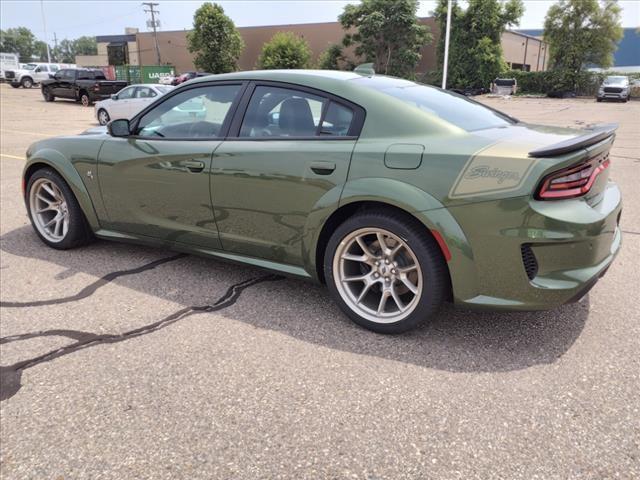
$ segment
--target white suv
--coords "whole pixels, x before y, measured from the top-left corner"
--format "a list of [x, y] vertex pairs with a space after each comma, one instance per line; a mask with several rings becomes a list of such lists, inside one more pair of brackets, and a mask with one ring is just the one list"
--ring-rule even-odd
[[18, 88], [21, 86], [24, 88], [32, 88], [35, 84], [39, 83], [43, 80], [50, 79], [49, 74], [54, 75], [60, 68], [75, 68], [76, 65], [39, 63], [28, 63], [23, 68], [16, 70], [5, 70], [5, 76], [6, 80], [11, 83], [11, 87]]

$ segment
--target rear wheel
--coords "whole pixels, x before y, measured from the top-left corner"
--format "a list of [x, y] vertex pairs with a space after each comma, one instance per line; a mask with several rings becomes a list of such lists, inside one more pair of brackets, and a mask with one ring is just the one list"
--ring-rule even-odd
[[48, 87], [44, 87], [42, 91], [43, 96], [45, 101], [48, 102], [52, 102], [55, 100], [55, 96], [53, 95]]
[[27, 88], [29, 89], [33, 87], [33, 81], [31, 78], [27, 77], [22, 79], [21, 84], [23, 88]]
[[58, 173], [48, 168], [44, 168], [37, 171], [30, 177], [27, 187], [27, 207], [29, 216], [35, 231], [42, 241], [49, 246], [56, 249], [68, 249], [80, 246], [89, 242], [93, 236], [82, 211], [71, 189]]
[[449, 288], [449, 281], [445, 263], [438, 245], [415, 220], [398, 215], [394, 212], [361, 213], [350, 218], [337, 228], [329, 241], [325, 254], [324, 271], [328, 287], [334, 298], [343, 311], [358, 325], [379, 333], [401, 333], [414, 328], [434, 314], [445, 299]]
[[80, 95], [79, 99], [81, 104], [86, 107], [90, 106], [91, 102], [91, 100], [88, 94], [89, 93], [83, 92], [80, 93]]
[[110, 122], [110, 117], [107, 111], [101, 108], [98, 112], [97, 117], [100, 125], [106, 125]]

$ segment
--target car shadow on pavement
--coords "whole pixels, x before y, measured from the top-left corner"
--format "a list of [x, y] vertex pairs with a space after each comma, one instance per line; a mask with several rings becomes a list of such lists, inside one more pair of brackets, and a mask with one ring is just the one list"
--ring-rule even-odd
[[[341, 351], [382, 358], [429, 368], [457, 372], [486, 372], [518, 370], [536, 365], [553, 363], [569, 349], [583, 330], [589, 314], [588, 296], [579, 303], [558, 308], [548, 312], [487, 313], [460, 310], [445, 305], [435, 319], [413, 332], [395, 336], [375, 334], [358, 327], [343, 315], [322, 286], [295, 279], [287, 279], [255, 268], [144, 247], [99, 241], [87, 247], [70, 251], [58, 251], [44, 247], [28, 225], [0, 236], [0, 249], [3, 253], [60, 265], [66, 270], [51, 279], [51, 291], [60, 290], [60, 296], [42, 301], [36, 298], [1, 298], [4, 313], [17, 308], [37, 308], [49, 304], [68, 304], [69, 308], [88, 297], [104, 285], [111, 283], [177, 303], [175, 312], [167, 316], [161, 313], [148, 325], [130, 331], [101, 335], [85, 332], [70, 333], [61, 325], [50, 325], [51, 330], [31, 333], [27, 325], [21, 334], [0, 338], [0, 343], [48, 335], [61, 335], [77, 341], [66, 349], [42, 355], [38, 361], [49, 361], [59, 356], [100, 343], [114, 343], [155, 332], [189, 316], [216, 311], [224, 317], [281, 333], [303, 341]], [[194, 296], [167, 296], [167, 282], [172, 282], [175, 275], [189, 276], [193, 270], [193, 283], [188, 290], [192, 294], [194, 285], [206, 292], [215, 281], [217, 291], [227, 291], [221, 298], [206, 298], [202, 304], [193, 305]], [[71, 292], [56, 284], [77, 273], [82, 273], [98, 277], [80, 290]], [[118, 268], [105, 272], [105, 259], [117, 259]], [[11, 279], [11, 268], [4, 272], [5, 279]], [[19, 363], [32, 366], [34, 358]], [[207, 317], [201, 314], [196, 321], [205, 322]], [[151, 282], [149, 275], [157, 276]]]

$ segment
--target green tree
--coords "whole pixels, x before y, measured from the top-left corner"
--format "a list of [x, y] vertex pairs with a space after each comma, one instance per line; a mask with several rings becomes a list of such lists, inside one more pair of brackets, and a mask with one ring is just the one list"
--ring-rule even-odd
[[340, 70], [344, 60], [342, 49], [339, 45], [335, 44], [331, 44], [326, 50], [321, 53], [318, 59], [318, 69], [336, 70]]
[[605, 68], [610, 67], [613, 63], [613, 54], [623, 36], [623, 30], [620, 24], [620, 18], [621, 10], [615, 0], [561, 0], [549, 9], [545, 18], [544, 31], [544, 40], [549, 43], [550, 61], [551, 68], [557, 71], [561, 80], [557, 86], [558, 91], [569, 89], [575, 91], [581, 71], [589, 64]]
[[234, 23], [224, 12], [223, 8], [219, 5], [206, 2], [194, 13], [194, 28], [187, 36], [188, 50], [195, 55], [194, 62], [197, 68], [213, 73], [225, 73], [237, 70], [237, 62], [244, 47], [244, 43]]
[[37, 40], [34, 34], [26, 27], [19, 27], [15, 28], [10, 28], [6, 30], [0, 30], [0, 51], [10, 53], [18, 53], [20, 62], [30, 62], [34, 59], [32, 57], [40, 53], [36, 47]]
[[258, 60], [258, 67], [264, 69], [290, 69], [309, 68], [311, 57], [311, 51], [307, 41], [291, 32], [277, 32], [268, 42], [264, 44], [261, 54]]
[[[463, 10], [456, 0], [452, 1], [451, 31], [448, 66], [447, 86], [459, 88], [472, 87], [488, 87], [492, 80], [499, 76], [507, 67], [504, 61], [500, 37], [507, 27], [516, 25], [524, 12], [524, 7], [521, 0], [508, 0], [504, 3], [497, 0], [469, 0], [467, 9]], [[443, 63], [447, 9], [447, 0], [440, 0], [435, 12], [436, 20], [439, 24], [442, 34], [439, 41], [437, 52], [439, 68], [441, 73]]]
[[421, 48], [432, 41], [432, 37], [427, 27], [420, 24], [416, 14], [418, 6], [418, 0], [362, 0], [359, 4], [346, 6], [339, 19], [344, 29], [351, 32], [346, 34], [343, 40], [344, 47], [355, 45], [355, 54], [374, 64], [375, 72], [409, 78], [414, 77], [416, 67], [421, 58]]

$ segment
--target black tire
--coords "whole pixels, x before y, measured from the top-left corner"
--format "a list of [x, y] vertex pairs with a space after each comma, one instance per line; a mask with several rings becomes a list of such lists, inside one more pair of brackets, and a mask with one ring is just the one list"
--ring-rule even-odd
[[20, 87], [20, 84], [16, 83], [11, 83], [11, 85], [10, 83], [11, 87], [16, 88], [16, 89]]
[[104, 125], [103, 126], [108, 124], [110, 120], [110, 117], [108, 113], [105, 109], [99, 109], [97, 113], [97, 119], [100, 125]]
[[81, 91], [79, 95], [79, 101], [83, 106], [87, 107], [91, 106], [91, 100], [87, 92], [83, 91]]
[[[71, 189], [62, 177], [56, 172], [50, 168], [42, 168], [33, 173], [29, 179], [26, 190], [26, 203], [28, 215], [30, 219], [35, 232], [42, 241], [48, 246], [55, 249], [64, 250], [79, 247], [89, 243], [94, 239], [93, 234], [84, 214], [77, 201]], [[62, 193], [67, 204], [69, 219], [69, 226], [66, 236], [60, 242], [52, 242], [43, 236], [35, 225], [35, 221], [32, 214], [29, 200], [31, 191], [34, 184], [38, 179], [45, 179], [55, 184]]]
[[[412, 330], [435, 314], [441, 305], [450, 295], [450, 280], [447, 266], [439, 245], [416, 219], [391, 210], [359, 213], [349, 218], [336, 229], [329, 240], [324, 256], [324, 274], [328, 288], [335, 301], [345, 314], [357, 324], [374, 332], [386, 334], [397, 334]], [[361, 316], [344, 301], [336, 285], [333, 268], [333, 260], [339, 245], [345, 237], [355, 231], [364, 228], [380, 228], [397, 235], [411, 248], [417, 259], [423, 274], [423, 290], [420, 298], [414, 309], [406, 318], [392, 323], [378, 323]]]
[[601, 98], [597, 98], [597, 102], [599, 103], [603, 101], [602, 100]]
[[42, 90], [42, 93], [45, 101], [48, 102], [52, 102], [55, 100], [55, 96], [52, 94], [51, 93], [48, 87], [44, 87]]
[[27, 77], [21, 80], [21, 84], [23, 88], [29, 88], [29, 89], [33, 87], [33, 81], [31, 78]]

